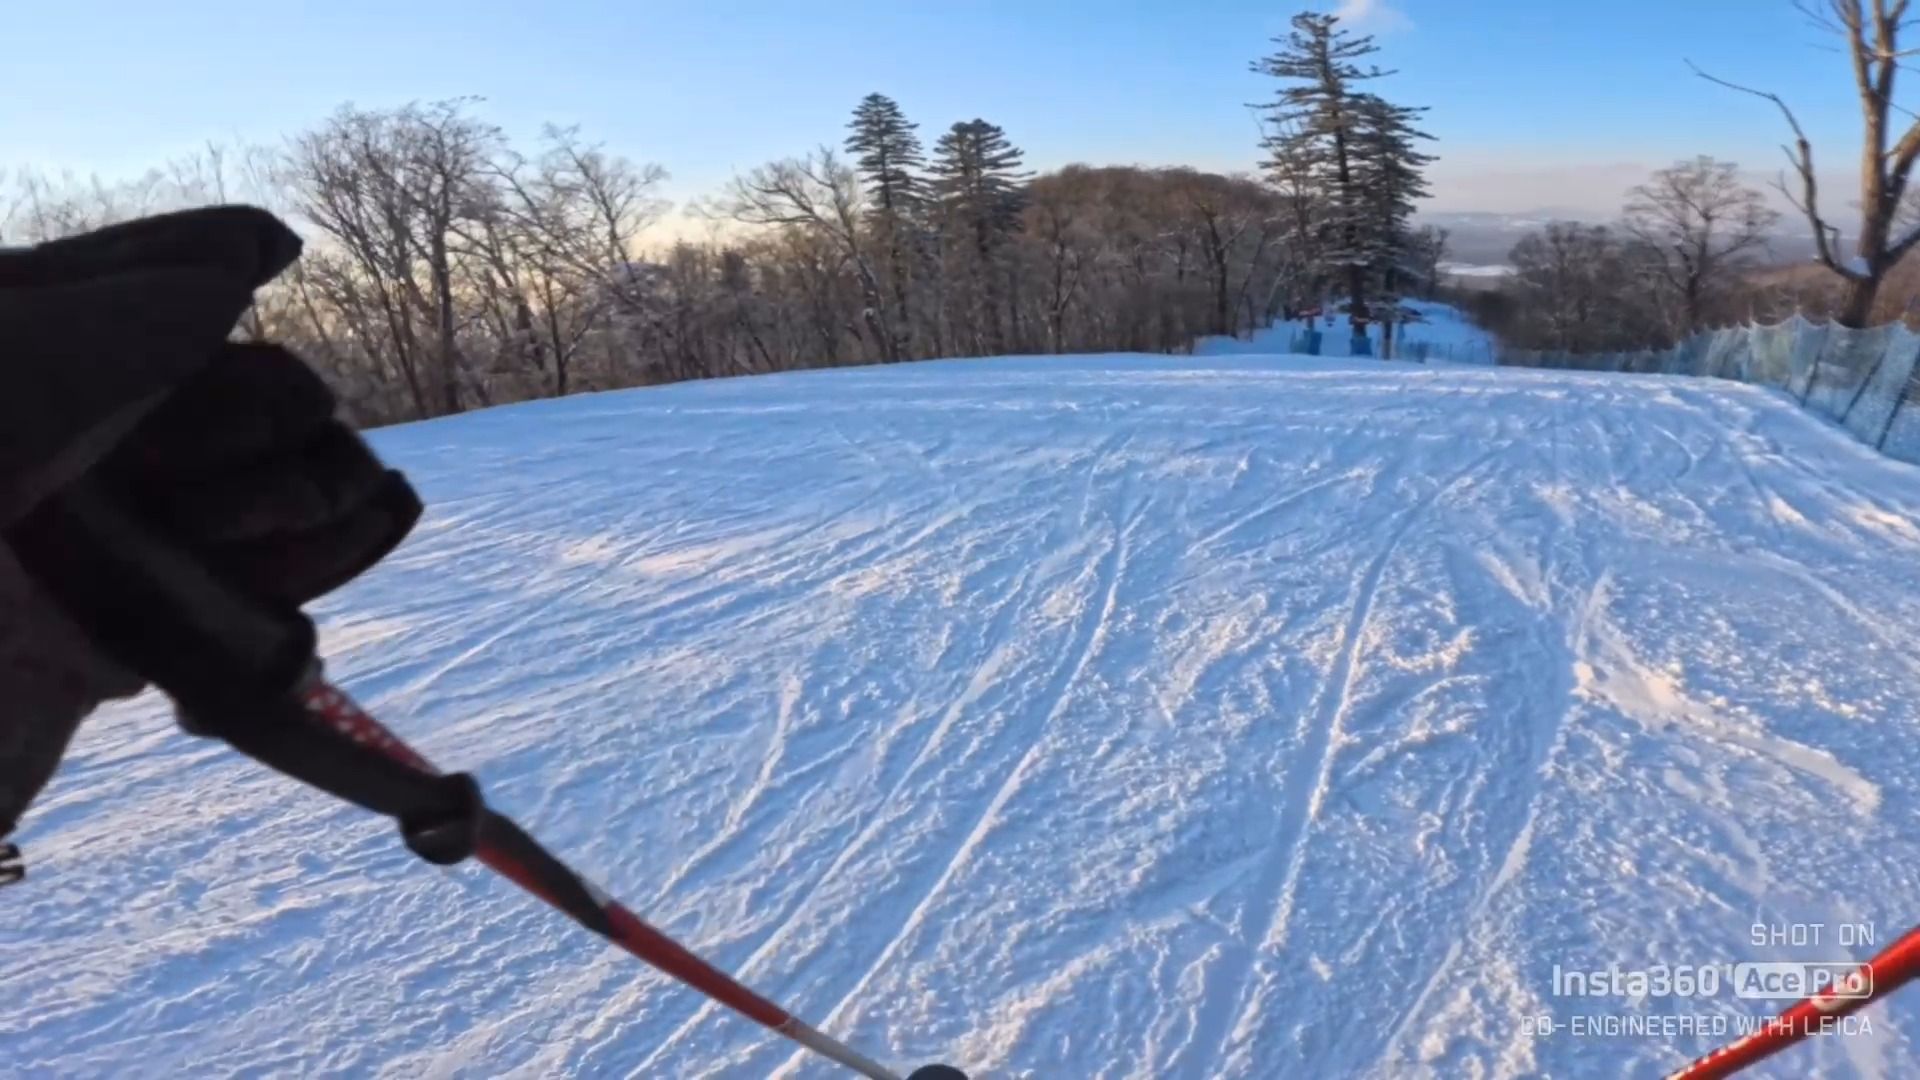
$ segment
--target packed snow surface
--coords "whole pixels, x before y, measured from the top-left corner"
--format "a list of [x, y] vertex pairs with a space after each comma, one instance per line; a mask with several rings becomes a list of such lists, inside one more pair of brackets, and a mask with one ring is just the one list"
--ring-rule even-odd
[[[817, 1025], [901, 1067], [944, 1058], [985, 1077], [1573, 1077], [1659, 1074], [1782, 1004], [1715, 993], [1572, 993], [1568, 973], [1865, 956], [1920, 916], [1920, 470], [1878, 457], [1774, 392], [1717, 381], [1276, 358], [1109, 356], [917, 364], [699, 383], [517, 406], [376, 433], [432, 504], [406, 547], [318, 610], [333, 674], [441, 764], [477, 770], [494, 801], [640, 912]], [[839, 1075], [558, 918], [475, 865], [442, 872], [411, 859], [390, 827], [174, 731], [161, 701], [145, 698], [97, 717], [23, 833], [32, 876], [0, 896], [0, 1070], [14, 1076], [787, 1077]], [[1920, 1048], [1920, 990], [1873, 1007], [1865, 1030], [1821, 1037], [1770, 1067], [1770, 1076], [1904, 1075]]]

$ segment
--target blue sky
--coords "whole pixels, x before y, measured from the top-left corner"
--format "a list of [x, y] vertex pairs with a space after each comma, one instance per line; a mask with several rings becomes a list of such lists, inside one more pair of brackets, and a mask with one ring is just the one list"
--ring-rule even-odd
[[[330, 0], [193, 0], [183, 5], [76, 0], [15, 5], [0, 18], [0, 165], [128, 176], [210, 141], [271, 141], [321, 119], [344, 100], [367, 106], [479, 94], [487, 117], [528, 136], [546, 121], [573, 125], [622, 154], [666, 167], [674, 200], [716, 192], [733, 172], [840, 137], [847, 113], [861, 95], [876, 89], [897, 98], [926, 135], [976, 114], [1003, 125], [1038, 168], [1079, 160], [1247, 169], [1257, 162], [1254, 124], [1244, 104], [1269, 96], [1272, 82], [1247, 71], [1297, 6], [1284, 0], [834, 0], [833, 4], [731, 0], [551, 0], [547, 3]], [[1356, 24], [1379, 35], [1385, 63], [1401, 72], [1381, 88], [1397, 99], [1431, 106], [1428, 128], [1437, 136], [1436, 209], [1605, 209], [1644, 171], [1697, 151], [1729, 158], [1771, 177], [1784, 124], [1768, 104], [1693, 79], [1682, 60], [1781, 92], [1801, 113], [1829, 167], [1843, 177], [1857, 155], [1857, 128], [1844, 57], [1785, 0], [1323, 0], [1347, 4]]]

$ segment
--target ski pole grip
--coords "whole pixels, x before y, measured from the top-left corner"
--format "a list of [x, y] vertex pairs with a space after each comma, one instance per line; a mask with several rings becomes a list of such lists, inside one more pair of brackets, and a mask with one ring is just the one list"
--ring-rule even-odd
[[109, 657], [164, 690], [183, 713], [215, 730], [258, 712], [264, 704], [288, 700], [315, 661], [316, 637], [312, 623], [298, 610], [263, 602], [238, 591], [84, 480], [41, 502], [7, 532], [8, 540], [26, 570]]

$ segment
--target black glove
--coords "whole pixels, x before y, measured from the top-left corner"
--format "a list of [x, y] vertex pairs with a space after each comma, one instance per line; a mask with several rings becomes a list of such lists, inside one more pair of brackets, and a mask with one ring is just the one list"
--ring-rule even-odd
[[284, 269], [301, 250], [298, 238], [269, 213], [247, 207], [218, 207], [151, 218], [0, 256], [0, 396], [11, 403], [0, 407], [0, 527], [17, 518], [36, 501], [90, 471], [95, 485], [241, 592], [298, 605], [334, 589], [376, 562], [402, 540], [420, 514], [420, 504], [400, 474], [385, 470], [355, 433], [332, 417], [336, 401], [316, 374], [293, 355], [273, 345], [232, 345], [225, 340], [256, 289]]
[[[275, 605], [302, 605], [351, 579], [384, 556], [406, 535], [420, 514], [420, 502], [400, 474], [385, 469], [356, 434], [332, 417], [335, 402], [313, 370], [282, 348], [226, 342], [256, 289], [284, 269], [299, 253], [299, 239], [269, 213], [244, 207], [221, 207], [151, 218], [22, 251], [0, 252], [0, 530], [21, 519], [38, 502], [79, 481], [116, 503], [162, 541], [185, 552], [236, 590]], [[0, 550], [0, 601], [0, 639], [0, 836], [46, 780], [82, 714], [100, 700], [137, 690], [138, 684], [97, 655]]]
[[334, 418], [335, 399], [318, 376], [298, 358], [278, 346], [229, 344], [139, 423], [96, 470], [101, 489], [223, 580], [246, 594], [298, 607], [339, 587], [379, 561], [406, 536], [421, 514], [421, 504], [401, 473], [385, 469], [356, 433]]
[[270, 214], [245, 207], [225, 207], [150, 218], [23, 250], [0, 252], [0, 529], [15, 520], [41, 498], [83, 474], [173, 389], [212, 360], [250, 302], [253, 291], [284, 269], [299, 254], [300, 240]]

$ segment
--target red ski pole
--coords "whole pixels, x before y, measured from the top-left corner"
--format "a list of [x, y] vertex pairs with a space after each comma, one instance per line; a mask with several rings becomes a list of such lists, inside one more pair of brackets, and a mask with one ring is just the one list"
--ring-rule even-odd
[[[489, 810], [484, 813], [474, 855], [487, 866], [641, 960], [691, 986], [720, 1003], [803, 1046], [873, 1080], [900, 1080], [899, 1075], [802, 1021], [709, 964], [637, 916], [555, 858], [509, 820]], [[316, 676], [300, 696], [303, 704], [316, 721], [361, 744], [370, 746], [413, 769], [437, 775], [440, 771], [354, 702], [346, 693]], [[916, 1070], [907, 1080], [965, 1080], [964, 1074], [945, 1065], [931, 1065]]]
[[1788, 1008], [1762, 1028], [1725, 1047], [1716, 1050], [1668, 1076], [1667, 1080], [1717, 1080], [1772, 1056], [1805, 1039], [1831, 1029], [1833, 1020], [1854, 1012], [1891, 993], [1920, 974], [1920, 928], [1914, 928], [1831, 987]]

